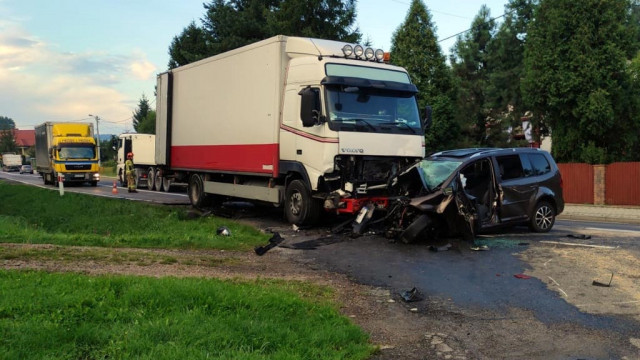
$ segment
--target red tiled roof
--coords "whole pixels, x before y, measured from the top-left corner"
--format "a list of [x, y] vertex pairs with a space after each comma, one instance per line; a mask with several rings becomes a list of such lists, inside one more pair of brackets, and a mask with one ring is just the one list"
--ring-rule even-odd
[[35, 145], [35, 130], [17, 130], [17, 128], [14, 132], [15, 141], [18, 147], [30, 147]]
[[35, 145], [35, 130], [23, 130], [13, 129], [15, 142], [18, 147], [30, 147]]

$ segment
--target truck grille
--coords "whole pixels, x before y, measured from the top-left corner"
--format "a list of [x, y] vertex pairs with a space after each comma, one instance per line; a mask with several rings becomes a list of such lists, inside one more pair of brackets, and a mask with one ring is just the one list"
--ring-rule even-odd
[[90, 170], [91, 168], [91, 164], [66, 164], [65, 167], [66, 170], [71, 171], [86, 170]]

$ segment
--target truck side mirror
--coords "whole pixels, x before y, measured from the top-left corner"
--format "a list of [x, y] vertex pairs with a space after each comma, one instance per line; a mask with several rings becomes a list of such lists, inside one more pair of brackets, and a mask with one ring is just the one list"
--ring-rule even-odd
[[323, 120], [323, 118], [320, 114], [320, 98], [319, 89], [317, 88], [306, 87], [299, 92], [299, 95], [301, 95], [301, 107], [300, 116], [304, 127], [309, 127], [320, 124]]
[[432, 110], [431, 106], [426, 106], [424, 112], [424, 116], [422, 124], [423, 130], [426, 133], [430, 128], [432, 124]]

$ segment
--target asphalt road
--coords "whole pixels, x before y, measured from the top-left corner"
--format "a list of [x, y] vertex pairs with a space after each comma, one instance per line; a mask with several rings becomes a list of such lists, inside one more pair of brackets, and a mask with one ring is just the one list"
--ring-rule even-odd
[[[465, 349], [463, 358], [548, 359], [640, 359], [640, 243], [640, 225], [630, 225], [559, 220], [550, 233], [532, 234], [525, 228], [512, 228], [496, 233], [479, 236], [473, 244], [455, 238], [445, 239], [436, 244], [422, 243], [408, 245], [394, 242], [375, 234], [353, 238], [345, 234], [333, 234], [330, 229], [346, 219], [332, 219], [313, 229], [297, 229], [285, 223], [279, 209], [242, 205], [226, 210], [226, 215], [265, 230], [279, 232], [285, 240], [280, 246], [295, 252], [299, 259], [319, 269], [344, 274], [354, 281], [386, 290], [393, 301], [404, 303], [407, 290], [417, 289], [419, 301], [406, 302], [406, 307], [416, 314], [412, 326], [418, 331], [436, 328], [438, 332], [448, 334], [448, 345]], [[185, 192], [166, 193], [141, 190], [134, 195], [121, 188], [113, 195], [113, 180], [102, 180], [98, 186], [67, 186], [64, 190], [110, 197], [118, 197], [164, 204], [189, 205]], [[41, 178], [35, 175], [0, 172], [0, 177], [44, 187]], [[613, 286], [606, 288], [592, 286], [592, 280], [604, 272], [612, 274]], [[471, 245], [486, 245], [486, 251], [473, 251]], [[439, 353], [444, 358], [452, 353]]]
[[[64, 192], [70, 192], [83, 193], [96, 196], [119, 198], [123, 198], [154, 203], [172, 205], [189, 205], [190, 203], [186, 193], [186, 187], [183, 185], [173, 185], [171, 192], [165, 192], [149, 191], [144, 188], [138, 189], [138, 193], [128, 193], [126, 188], [117, 186], [116, 178], [103, 178], [96, 187], [92, 187], [88, 183], [82, 184], [67, 184], [64, 188]], [[54, 191], [59, 191], [59, 188], [49, 185], [44, 185], [42, 178], [38, 175], [34, 174], [20, 174], [16, 172], [0, 172], [0, 177], [25, 184], [36, 186]], [[116, 191], [114, 194], [114, 185], [116, 185]]]

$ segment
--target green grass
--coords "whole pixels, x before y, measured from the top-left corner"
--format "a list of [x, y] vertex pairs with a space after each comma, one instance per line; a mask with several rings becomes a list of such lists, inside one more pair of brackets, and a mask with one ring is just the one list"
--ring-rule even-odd
[[374, 351], [366, 334], [342, 316], [330, 302], [331, 293], [328, 289], [303, 283], [259, 280], [251, 282], [214, 280], [195, 278], [153, 278], [126, 276], [89, 276], [77, 274], [54, 274], [32, 271], [0, 271], [0, 359], [181, 359], [367, 359]]
[[[251, 227], [242, 225], [224, 218], [208, 217], [192, 219], [188, 216], [189, 208], [158, 206], [121, 199], [103, 198], [67, 192], [63, 197], [56, 191], [0, 182], [0, 242], [112, 247], [163, 248], [246, 250], [266, 243], [269, 236]], [[231, 237], [217, 236], [216, 231], [219, 226], [227, 226], [231, 231]]]

